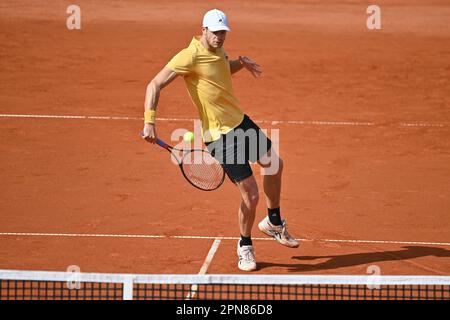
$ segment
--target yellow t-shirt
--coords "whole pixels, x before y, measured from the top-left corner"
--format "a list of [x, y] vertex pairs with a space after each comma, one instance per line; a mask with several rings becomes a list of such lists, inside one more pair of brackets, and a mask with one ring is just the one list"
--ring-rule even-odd
[[223, 48], [218, 49], [214, 52], [207, 50], [199, 41], [200, 37], [196, 36], [192, 40], [189, 46], [174, 56], [166, 66], [184, 78], [189, 94], [193, 102], [198, 108], [200, 119], [202, 123], [202, 130], [203, 140], [206, 142], [214, 141], [220, 138], [220, 134], [225, 134], [237, 126], [242, 122], [244, 115], [238, 105], [238, 101], [235, 97], [233, 92], [230, 67], [227, 55]]

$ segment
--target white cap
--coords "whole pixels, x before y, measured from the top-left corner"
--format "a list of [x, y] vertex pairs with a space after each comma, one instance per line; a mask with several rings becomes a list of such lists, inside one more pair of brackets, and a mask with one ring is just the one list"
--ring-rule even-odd
[[228, 25], [228, 21], [226, 16], [225, 13], [217, 9], [214, 9], [209, 11], [204, 15], [203, 22], [203, 27], [207, 28], [212, 32], [218, 31], [221, 30], [231, 31]]

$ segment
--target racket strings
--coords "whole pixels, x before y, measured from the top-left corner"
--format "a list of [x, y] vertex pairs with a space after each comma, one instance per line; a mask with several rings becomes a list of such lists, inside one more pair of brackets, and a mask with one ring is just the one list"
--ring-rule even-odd
[[184, 156], [182, 160], [182, 168], [185, 175], [188, 180], [197, 187], [204, 190], [213, 190], [220, 186], [224, 178], [224, 172], [222, 166], [208, 153], [200, 150], [196, 150]]

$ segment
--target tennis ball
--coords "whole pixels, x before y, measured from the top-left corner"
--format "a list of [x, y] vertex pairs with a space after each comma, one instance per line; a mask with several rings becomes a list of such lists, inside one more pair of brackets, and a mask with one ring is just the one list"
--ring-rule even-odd
[[185, 133], [183, 137], [183, 140], [186, 142], [192, 142], [194, 139], [194, 133], [189, 131]]

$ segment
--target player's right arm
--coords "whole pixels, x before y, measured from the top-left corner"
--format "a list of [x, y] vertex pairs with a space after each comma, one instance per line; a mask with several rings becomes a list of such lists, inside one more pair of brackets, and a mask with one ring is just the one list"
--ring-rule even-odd
[[[167, 67], [164, 67], [155, 77], [148, 85], [146, 91], [144, 107], [144, 111], [147, 112], [151, 111], [155, 112], [157, 107], [161, 90], [169, 84], [177, 77], [177, 73], [176, 73]], [[146, 119], [144, 125], [143, 134], [143, 138], [152, 143], [155, 143], [157, 137], [155, 125], [154, 120], [148, 121], [150, 120]]]

